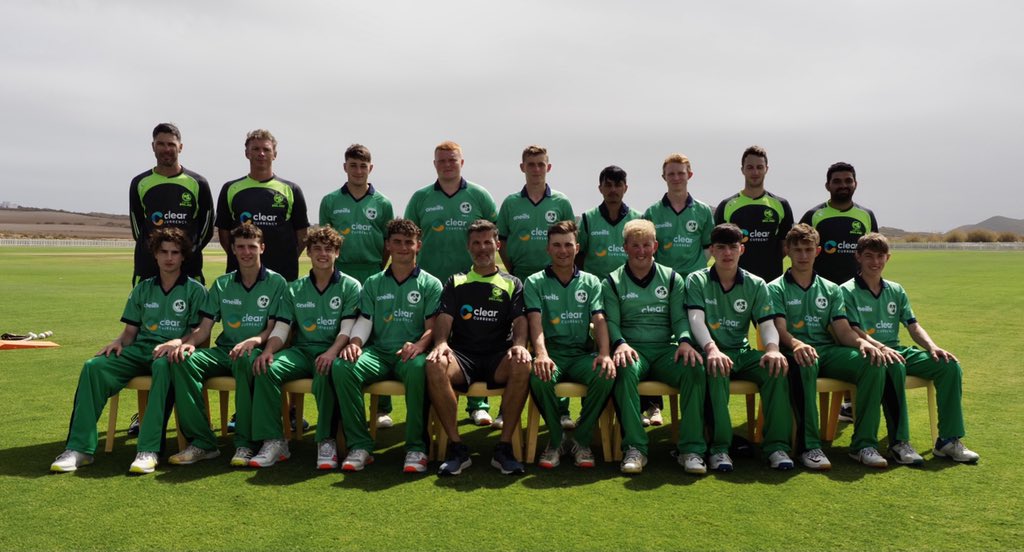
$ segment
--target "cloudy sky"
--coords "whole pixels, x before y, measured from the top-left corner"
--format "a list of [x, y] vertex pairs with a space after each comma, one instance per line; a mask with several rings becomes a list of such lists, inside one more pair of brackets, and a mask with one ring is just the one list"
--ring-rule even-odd
[[569, 195], [578, 211], [597, 205], [597, 174], [604, 165], [618, 164], [629, 173], [628, 203], [642, 209], [662, 195], [661, 160], [672, 151], [688, 154], [695, 168], [690, 193], [713, 206], [742, 187], [738, 157], [747, 145], [762, 144], [769, 152], [768, 189], [789, 199], [797, 216], [827, 197], [823, 186], [827, 165], [843, 159], [856, 165], [860, 187], [855, 199], [874, 210], [881, 224], [913, 230], [945, 230], [996, 215], [1024, 218], [1015, 169], [1024, 145], [1024, 41], [1019, 36], [1024, 4], [1016, 2], [721, 2], [688, 4], [683, 2], [406, 2], [10, 1], [0, 5], [0, 122], [1, 201], [70, 210], [127, 213], [127, 182], [153, 164], [149, 132], [158, 121], [173, 121], [184, 131], [183, 163], [209, 178], [215, 197], [222, 183], [248, 172], [242, 149], [246, 131], [268, 127], [280, 140], [276, 174], [301, 184], [313, 214], [322, 196], [343, 182], [342, 153], [351, 142], [365, 143], [374, 154], [373, 182], [403, 211], [411, 192], [433, 181], [432, 146], [448, 138], [465, 148], [465, 177], [487, 187], [498, 200], [522, 187], [519, 154], [528, 143], [548, 146], [554, 167], [548, 182]]

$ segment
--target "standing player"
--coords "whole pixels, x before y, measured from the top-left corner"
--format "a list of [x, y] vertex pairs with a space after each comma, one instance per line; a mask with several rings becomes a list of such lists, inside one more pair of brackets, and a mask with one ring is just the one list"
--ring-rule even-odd
[[[692, 334], [704, 352], [709, 397], [713, 419], [709, 466], [712, 470], [726, 472], [733, 470], [733, 463], [728, 453], [732, 432], [729, 404], [729, 383], [731, 379], [754, 381], [759, 387], [765, 414], [765, 436], [763, 448], [773, 469], [788, 470], [794, 467], [788, 453], [790, 449], [791, 417], [786, 376], [788, 365], [778, 346], [778, 335], [773, 322], [774, 312], [764, 280], [738, 267], [744, 250], [740, 228], [732, 224], [723, 224], [715, 227], [711, 234], [711, 252], [715, 259], [714, 266], [691, 273], [686, 284], [686, 302]], [[688, 473], [702, 473], [706, 471], [703, 461], [697, 453], [691, 452], [677, 457]], [[751, 350], [747, 337], [751, 323], [756, 323], [766, 351]]]
[[821, 449], [816, 396], [818, 376], [856, 383], [856, 418], [850, 451], [850, 457], [870, 467], [885, 468], [888, 464], [878, 451], [877, 433], [880, 420], [880, 405], [885, 372], [878, 364], [884, 360], [879, 350], [857, 335], [848, 322], [847, 311], [840, 287], [816, 275], [813, 269], [814, 259], [820, 252], [819, 237], [814, 229], [804, 224], [797, 224], [787, 233], [784, 244], [792, 265], [786, 273], [769, 284], [773, 307], [776, 311], [775, 324], [789, 364], [790, 393], [798, 426], [798, 440], [803, 444], [802, 463], [810, 469], [828, 470], [832, 465]]
[[[530, 276], [525, 285], [525, 303], [534, 353], [534, 372], [530, 379], [530, 385], [549, 430], [550, 440], [538, 463], [541, 468], [553, 468], [559, 465], [562, 451], [572, 454], [576, 467], [594, 468], [594, 457], [589, 447], [590, 438], [614, 385], [616, 370], [611, 359], [607, 326], [601, 301], [601, 282], [597, 277], [577, 269], [574, 261], [579, 248], [575, 238], [577, 229], [574, 221], [568, 220], [553, 224], [546, 232], [547, 252], [551, 261], [548, 267]], [[575, 381], [587, 385], [587, 393], [577, 430], [583, 442], [573, 439], [563, 440], [562, 424], [558, 423], [560, 406], [553, 387], [561, 381]], [[593, 339], [589, 323], [593, 323]]]
[[624, 264], [627, 256], [623, 247], [621, 238], [623, 226], [631, 220], [641, 218], [641, 213], [630, 208], [622, 201], [628, 188], [626, 171], [617, 166], [612, 165], [605, 168], [600, 172], [598, 190], [604, 199], [599, 206], [583, 213], [580, 220], [579, 245], [580, 251], [576, 259], [577, 266], [603, 280], [609, 273]]
[[[231, 231], [233, 251], [239, 266], [238, 270], [218, 277], [211, 287], [205, 303], [200, 309], [201, 323], [169, 356], [173, 364], [173, 385], [180, 428], [191, 440], [188, 448], [168, 458], [171, 464], [184, 465], [218, 457], [220, 453], [204, 407], [203, 384], [206, 379], [219, 376], [232, 376], [236, 379], [235, 407], [236, 417], [234, 440], [236, 450], [229, 464], [244, 468], [252, 458], [257, 444], [251, 439], [252, 421], [252, 365], [270, 334], [273, 315], [288, 285], [282, 276], [262, 266], [259, 259], [264, 248], [261, 229], [251, 224], [242, 224]], [[208, 342], [215, 321], [223, 321], [223, 327], [214, 347], [197, 349], [200, 344]], [[144, 445], [150, 418], [146, 417], [139, 439], [139, 451], [157, 450]]]
[[[897, 283], [883, 279], [882, 273], [890, 257], [888, 241], [880, 233], [869, 233], [858, 240], [855, 256], [861, 274], [841, 285], [851, 318], [851, 323], [860, 336], [879, 348], [890, 361], [882, 404], [888, 427], [890, 456], [899, 464], [921, 464], [923, 460], [909, 443], [909, 425], [905, 393], [905, 377], [910, 375], [932, 380], [936, 388], [939, 416], [939, 437], [933, 448], [934, 456], [947, 457], [958, 462], [975, 463], [980, 456], [967, 448], [960, 440], [965, 434], [961, 402], [962, 394], [962, 370], [956, 357], [936, 344], [917, 320], [903, 287]], [[906, 327], [911, 337], [921, 348], [899, 346], [899, 327], [901, 323]]]
[[[439, 306], [442, 285], [437, 279], [417, 266], [417, 253], [421, 246], [421, 230], [408, 219], [396, 219], [387, 223], [385, 245], [392, 259], [390, 267], [370, 277], [360, 293], [360, 316], [355, 325], [350, 342], [333, 365], [331, 373], [341, 412], [341, 417], [349, 452], [342, 465], [344, 471], [357, 471], [373, 461], [372, 452], [375, 446], [366, 427], [363, 385], [387, 379], [397, 379], [404, 384], [407, 408], [405, 473], [423, 473], [427, 467], [425, 424], [427, 409], [425, 375], [426, 351], [432, 342], [432, 331]], [[322, 468], [336, 468], [336, 461], [318, 465]]]
[[870, 232], [878, 232], [878, 226], [874, 214], [871, 210], [854, 203], [853, 196], [857, 188], [856, 171], [850, 163], [836, 162], [828, 168], [825, 186], [830, 195], [829, 200], [814, 207], [804, 214], [800, 222], [811, 226], [818, 232], [822, 241], [823, 254], [817, 257], [814, 264], [814, 269], [817, 274], [836, 284], [842, 284], [855, 276], [858, 268], [855, 254], [859, 238]]
[[[319, 225], [334, 227], [343, 237], [345, 243], [335, 267], [353, 277], [363, 285], [371, 275], [378, 273], [387, 263], [388, 255], [384, 247], [384, 234], [387, 223], [394, 218], [391, 201], [367, 181], [373, 169], [371, 154], [368, 148], [360, 144], [353, 144], [344, 153], [344, 169], [348, 181], [338, 190], [332, 191], [321, 200], [319, 211]], [[387, 428], [394, 424], [390, 416], [391, 409], [391, 396], [383, 396], [379, 402], [378, 427]]]
[[[335, 267], [342, 240], [334, 229], [327, 227], [313, 227], [306, 236], [304, 245], [313, 264], [310, 274], [293, 282], [279, 305], [273, 330], [262, 354], [255, 360], [253, 368], [254, 376], [252, 440], [263, 441], [259, 453], [248, 462], [250, 467], [267, 467], [291, 457], [287, 443], [283, 438], [281, 415], [281, 387], [284, 383], [302, 378], [313, 378], [312, 387], [319, 413], [316, 435], [318, 446], [317, 466], [336, 461], [337, 453], [333, 430], [336, 425], [337, 403], [329, 375], [332, 364], [349, 341], [357, 311], [360, 286], [355, 279], [340, 272]], [[292, 346], [278, 353], [287, 341], [289, 332], [294, 327]]]
[[139, 281], [157, 275], [159, 270], [149, 249], [148, 238], [154, 229], [165, 226], [181, 228], [194, 244], [182, 269], [187, 275], [204, 283], [202, 250], [213, 237], [213, 201], [208, 182], [204, 177], [183, 167], [178, 160], [183, 147], [179, 129], [171, 123], [160, 123], [152, 130], [152, 147], [157, 163], [155, 167], [137, 176], [131, 181], [129, 191], [129, 203], [133, 237], [136, 241], [134, 260], [133, 285]]
[[[574, 219], [571, 203], [563, 193], [551, 189], [546, 180], [551, 168], [546, 148], [532, 144], [523, 150], [520, 169], [526, 176], [526, 183], [520, 192], [514, 193], [505, 198], [498, 212], [499, 253], [507, 270], [523, 282], [531, 275], [543, 269], [547, 263], [546, 238], [548, 227], [558, 221]], [[569, 399], [559, 399], [561, 414], [560, 424], [567, 430], [576, 426], [569, 414]], [[502, 426], [500, 415], [493, 425]]]
[[170, 411], [164, 407], [170, 384], [167, 354], [177, 346], [174, 342], [198, 323], [199, 308], [207, 294], [203, 285], [183, 274], [182, 267], [193, 246], [187, 235], [180, 228], [158, 228], [150, 235], [150, 252], [156, 258], [159, 275], [141, 281], [130, 293], [121, 320], [126, 325], [120, 335], [84, 364], [77, 387], [66, 447], [49, 468], [54, 472], [69, 472], [92, 462], [98, 439], [96, 425], [108, 398], [118, 392], [134, 377], [152, 373], [154, 382], [150, 394], [151, 399], [144, 420], [152, 418], [163, 428]]
[[[481, 219], [497, 222], [497, 207], [491, 195], [483, 187], [462, 178], [463, 153], [460, 145], [452, 141], [444, 141], [435, 147], [433, 163], [438, 177], [434, 183], [416, 191], [411, 198], [406, 208], [404, 218], [411, 220], [423, 231], [423, 247], [419, 266], [445, 283], [454, 274], [465, 271], [474, 261], [465, 250], [467, 239], [467, 230], [473, 221]], [[468, 397], [467, 411], [475, 424], [484, 426], [492, 424], [488, 403], [484, 398]]]
[[648, 439], [642, 425], [638, 383], [653, 378], [679, 389], [682, 419], [677, 450], [682, 454], [703, 451], [703, 402], [705, 391], [705, 377], [699, 353], [693, 348], [684, 302], [684, 279], [673, 270], [653, 260], [658, 247], [653, 223], [641, 219], [628, 222], [623, 229], [624, 246], [628, 256], [627, 263], [612, 272], [602, 284], [602, 301], [605, 308], [617, 377], [613, 391], [622, 427], [624, 457], [619, 469], [624, 473], [640, 473], [647, 462]]
[[768, 168], [767, 152], [760, 146], [750, 146], [744, 152], [741, 159], [741, 169], [745, 182], [743, 190], [723, 200], [716, 209], [714, 219], [715, 224], [730, 222], [737, 225], [744, 234], [745, 253], [740, 257], [740, 267], [769, 282], [782, 275], [783, 257], [783, 244], [786, 235], [793, 224], [793, 214], [788, 201], [767, 191], [763, 185]]
[[[655, 255], [655, 261], [674, 270], [685, 280], [690, 273], [706, 267], [708, 258], [707, 251], [714, 222], [711, 208], [706, 204], [695, 199], [688, 191], [688, 182], [693, 175], [690, 162], [685, 155], [674, 153], [664, 159], [662, 176], [668, 188], [661, 200], [649, 206], [642, 217], [654, 223], [659, 247]], [[663, 421], [661, 411], [663, 405], [661, 397], [642, 397], [644, 425], [661, 425]]]
[[[523, 287], [518, 279], [498, 269], [495, 259], [498, 247], [497, 228], [491, 221], [477, 219], [468, 229], [468, 249], [472, 255], [473, 263], [470, 271], [451, 276], [443, 288], [440, 310], [434, 325], [434, 347], [427, 357], [426, 373], [429, 396], [441, 425], [450, 440], [446, 458], [439, 467], [438, 476], [458, 475], [471, 464], [468, 448], [459, 437], [456, 418], [457, 400], [454, 388], [465, 389], [474, 382], [486, 382], [488, 388], [504, 386], [501, 403], [501, 412], [508, 415], [508, 420], [518, 421], [529, 390], [530, 355], [526, 348], [528, 330], [523, 301]], [[516, 422], [512, 422], [504, 426], [490, 464], [505, 474], [523, 474], [524, 466], [514, 458], [511, 441]]]
[[251, 166], [248, 176], [224, 184], [218, 197], [216, 224], [221, 245], [227, 254], [227, 273], [237, 269], [237, 261], [230, 248], [230, 231], [240, 224], [250, 222], [259, 227], [264, 235], [265, 251], [262, 257], [262, 264], [293, 282], [298, 276], [298, 257], [303, 248], [304, 237], [309, 224], [305, 199], [299, 186], [291, 182], [277, 177], [273, 171], [273, 163], [277, 155], [277, 140], [268, 130], [258, 129], [248, 133], [245, 143], [245, 154]]

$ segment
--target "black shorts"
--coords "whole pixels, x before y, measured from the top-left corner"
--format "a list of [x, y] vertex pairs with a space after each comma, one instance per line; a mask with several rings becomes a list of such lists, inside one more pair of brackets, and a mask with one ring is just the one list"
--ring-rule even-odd
[[502, 388], [504, 384], [497, 384], [494, 380], [495, 373], [499, 365], [506, 355], [508, 350], [492, 353], [469, 353], [453, 349], [452, 350], [458, 362], [460, 368], [467, 383], [464, 387], [460, 386], [459, 390], [464, 392], [472, 384], [478, 382], [485, 382], [488, 389]]

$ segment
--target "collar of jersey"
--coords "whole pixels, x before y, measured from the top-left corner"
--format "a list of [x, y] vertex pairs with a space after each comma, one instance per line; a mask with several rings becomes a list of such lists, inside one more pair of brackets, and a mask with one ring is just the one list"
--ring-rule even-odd
[[[734, 287], [738, 285], [743, 285], [745, 279], [744, 274], [745, 270], [738, 267], [737, 270], [734, 285]], [[709, 278], [714, 281], [718, 282], [721, 287], [721, 281], [713, 264], [709, 269]]]
[[[267, 270], [266, 266], [261, 265], [258, 274], [257, 278], [257, 282], [265, 280], [267, 277]], [[234, 270], [234, 280], [243, 286], [243, 288], [245, 287], [243, 282], [241, 273], [240, 269]], [[249, 291], [249, 289], [246, 290]]]
[[[468, 186], [466, 178], [461, 178], [459, 186], [457, 192], [466, 189]], [[440, 184], [439, 180], [435, 180], [434, 186], [434, 190], [439, 191], [443, 194], [447, 196]], [[451, 195], [447, 197], [452, 197]]]
[[619, 217], [617, 221], [613, 223], [610, 218], [610, 213], [606, 205], [602, 202], [598, 208], [600, 214], [609, 224], [614, 225], [620, 224], [629, 212], [629, 207], [624, 203], [620, 204]]
[[[553, 279], [561, 284], [561, 282], [557, 274], [555, 273], [551, 264], [548, 264], [544, 270], [546, 276]], [[580, 272], [577, 266], [573, 266], [573, 271], [569, 283], [573, 280], [579, 277]], [[566, 284], [562, 284], [564, 288], [569, 284], [567, 283]]]
[[876, 296], [867, 283], [862, 277], [860, 273], [857, 273], [854, 277], [854, 279], [856, 286], [871, 293], [876, 299], [880, 296], [882, 291], [889, 287], [889, 283], [883, 278], [881, 280], [881, 292]]
[[[521, 196], [531, 201], [529, 197], [528, 190], [526, 185], [524, 185], [520, 193]], [[545, 191], [543, 197], [546, 198], [551, 196], [551, 189], [549, 184], [545, 184]]]
[[[328, 287], [332, 284], [339, 282], [341, 278], [341, 272], [336, 269], [332, 272]], [[311, 284], [316, 287], [315, 283], [316, 283], [315, 277], [313, 269], [309, 269], [308, 278]]]
[[792, 284], [805, 291], [809, 290], [815, 283], [818, 278], [816, 271], [812, 271], [812, 278], [810, 283], [808, 287], [804, 288], [798, 284], [791, 274], [791, 268], [786, 270], [783, 276], [785, 281]]
[[623, 271], [631, 281], [644, 288], [648, 287], [651, 283], [656, 275], [659, 264], [655, 262], [652, 266], [648, 274], [642, 279], [638, 279], [632, 272], [627, 262], [623, 267]]
[[[672, 206], [667, 193], [665, 193], [662, 198], [661, 203], [666, 207], [670, 209], [674, 212], [676, 212]], [[687, 198], [684, 206], [682, 210], [677, 213], [684, 211], [691, 206], [693, 202], [693, 198], [692, 194], [687, 193]]]
[[170, 290], [166, 291], [163, 290], [159, 274], [155, 276], [151, 277], [152, 283], [157, 287], [163, 292], [165, 296], [170, 294], [176, 287], [187, 284], [188, 279], [187, 275], [183, 270], [179, 275], [179, 276]]
[[[347, 182], [341, 186], [341, 193], [347, 195], [352, 196], [351, 192], [349, 191], [349, 187]], [[368, 189], [366, 195], [364, 195], [364, 198], [375, 194], [375, 189], [371, 182], [368, 186]], [[363, 198], [356, 200], [353, 195], [353, 199], [358, 202], [362, 200]]]
[[415, 279], [419, 275], [421, 270], [418, 265], [415, 266], [407, 278], [403, 281], [399, 282], [395, 276], [390, 265], [385, 271], [385, 275], [391, 277], [394, 281], [400, 285], [411, 279]]

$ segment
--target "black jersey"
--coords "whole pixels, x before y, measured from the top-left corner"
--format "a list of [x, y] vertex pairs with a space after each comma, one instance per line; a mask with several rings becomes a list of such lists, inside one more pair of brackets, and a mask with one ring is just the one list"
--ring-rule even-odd
[[855, 203], [849, 209], [837, 210], [826, 202], [818, 205], [805, 213], [800, 221], [815, 228], [819, 232], [822, 251], [815, 260], [814, 269], [817, 274], [836, 284], [842, 284], [856, 275], [858, 271], [855, 255], [858, 239], [869, 232], [878, 232], [877, 222], [872, 211]]
[[494, 274], [483, 276], [471, 269], [468, 273], [458, 273], [449, 278], [442, 292], [440, 312], [448, 314], [453, 318], [450, 346], [454, 349], [471, 354], [489, 354], [504, 351], [511, 346], [511, 324], [516, 318], [525, 314], [523, 287], [519, 279], [498, 269]]
[[718, 206], [714, 215], [715, 225], [729, 222], [738, 226], [742, 230], [745, 250], [739, 261], [740, 267], [770, 282], [782, 274], [783, 258], [783, 246], [786, 235], [793, 225], [794, 217], [790, 206], [787, 200], [766, 191], [760, 198], [751, 198], [739, 193], [723, 200]]
[[155, 260], [149, 248], [148, 239], [153, 230], [165, 226], [181, 228], [193, 243], [193, 250], [181, 269], [187, 275], [203, 283], [203, 262], [202, 251], [212, 238], [213, 230], [213, 203], [209, 184], [204, 177], [183, 167], [180, 173], [172, 176], [163, 176], [151, 169], [132, 179], [129, 190], [130, 217], [133, 237], [136, 241], [134, 260], [133, 283], [157, 275], [159, 271]]
[[[227, 183], [220, 190], [217, 207], [216, 228], [230, 230], [243, 223], [249, 222], [262, 229], [265, 251], [261, 257], [262, 265], [284, 276], [287, 281], [295, 281], [298, 276], [298, 243], [296, 232], [310, 226], [307, 214], [306, 202], [299, 186], [289, 181], [274, 176], [264, 181], [257, 181], [247, 176]], [[227, 257], [227, 273], [237, 269], [237, 259], [230, 253]]]

